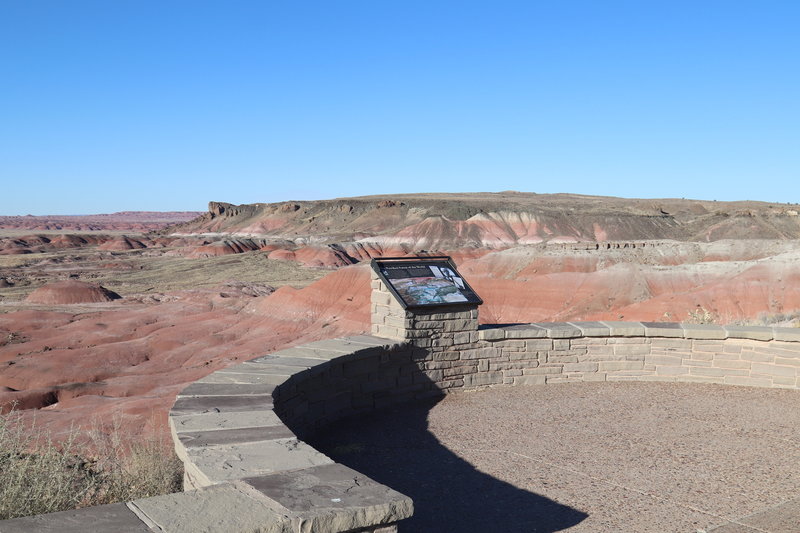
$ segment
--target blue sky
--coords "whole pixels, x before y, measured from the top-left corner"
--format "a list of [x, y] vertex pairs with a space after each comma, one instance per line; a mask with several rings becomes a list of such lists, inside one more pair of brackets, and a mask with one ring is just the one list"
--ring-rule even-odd
[[394, 193], [522, 190], [541, 193], [562, 192], [631, 197], [678, 197], [725, 200], [800, 202], [800, 2], [790, 1], [484, 1], [296, 1], [0, 0], [0, 214], [77, 214], [135, 210], [205, 210], [208, 200], [248, 203]]

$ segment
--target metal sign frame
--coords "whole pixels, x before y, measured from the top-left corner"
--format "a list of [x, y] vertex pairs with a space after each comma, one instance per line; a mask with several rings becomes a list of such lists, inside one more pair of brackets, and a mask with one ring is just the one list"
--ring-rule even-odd
[[448, 306], [479, 305], [484, 302], [458, 272], [452, 258], [448, 256], [424, 256], [422, 257], [392, 257], [372, 259], [371, 266], [380, 278], [386, 285], [404, 309]]

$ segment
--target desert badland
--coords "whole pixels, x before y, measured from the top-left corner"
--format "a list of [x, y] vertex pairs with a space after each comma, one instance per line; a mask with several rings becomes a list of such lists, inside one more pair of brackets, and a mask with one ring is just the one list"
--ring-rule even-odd
[[164, 432], [167, 411], [182, 387], [216, 370], [281, 347], [369, 331], [369, 261], [372, 257], [423, 254], [450, 254], [485, 303], [480, 310], [481, 323], [584, 320], [791, 322], [800, 306], [800, 206], [754, 202], [719, 202], [676, 199], [648, 200], [507, 192], [501, 193], [399, 195], [243, 205], [211, 202], [207, 213], [128, 213], [91, 217], [0, 217], [0, 408], [15, 407], [56, 433], [116, 416], [131, 431]]

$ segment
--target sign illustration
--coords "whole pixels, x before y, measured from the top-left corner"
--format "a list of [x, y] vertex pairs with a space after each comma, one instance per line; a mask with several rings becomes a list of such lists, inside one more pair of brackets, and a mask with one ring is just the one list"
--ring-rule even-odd
[[457, 271], [451, 258], [447, 256], [437, 257], [385, 258], [371, 260], [372, 267], [402, 304], [404, 308], [461, 304], [479, 304], [484, 303]]

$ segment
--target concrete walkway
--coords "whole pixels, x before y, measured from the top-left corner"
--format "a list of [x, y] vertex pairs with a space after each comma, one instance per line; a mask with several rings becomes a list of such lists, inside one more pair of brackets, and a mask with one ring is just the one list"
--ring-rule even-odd
[[339, 461], [415, 499], [415, 516], [401, 525], [400, 532], [552, 532], [590, 533], [629, 531], [644, 532], [785, 533], [800, 531], [800, 395], [797, 391], [672, 383], [584, 383], [502, 388], [456, 393], [437, 403], [417, 404], [343, 423], [312, 444]]

